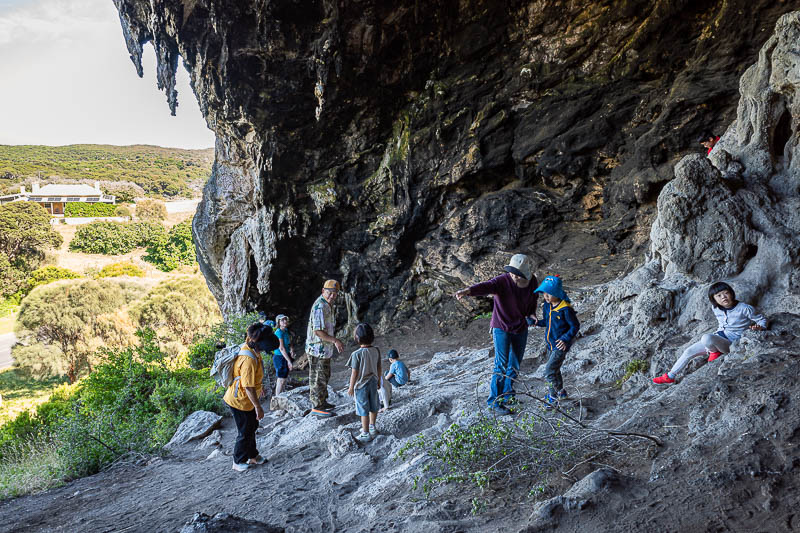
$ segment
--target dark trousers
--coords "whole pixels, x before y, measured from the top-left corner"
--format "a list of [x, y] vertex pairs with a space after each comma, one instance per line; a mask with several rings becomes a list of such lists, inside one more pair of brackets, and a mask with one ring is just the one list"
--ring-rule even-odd
[[234, 462], [240, 464], [245, 463], [250, 459], [257, 457], [259, 454], [257, 449], [255, 436], [258, 425], [255, 409], [248, 411], [243, 411], [229, 406], [237, 427], [238, 433], [233, 452]]
[[555, 397], [563, 388], [563, 381], [560, 369], [564, 361], [567, 352], [557, 349], [549, 350], [548, 357], [548, 361], [545, 368], [545, 376], [550, 394]]

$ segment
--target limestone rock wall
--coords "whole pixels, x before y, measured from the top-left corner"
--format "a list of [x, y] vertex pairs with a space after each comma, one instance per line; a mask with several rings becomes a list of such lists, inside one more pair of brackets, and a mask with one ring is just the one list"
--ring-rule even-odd
[[[495, 273], [512, 252], [532, 253], [541, 271], [559, 271], [584, 283], [610, 279], [645, 247], [656, 197], [701, 129], [725, 126], [735, 117], [736, 85], [744, 65], [750, 64], [788, 3], [763, 0], [692, 3], [673, 1], [600, 2], [441, 0], [431, 2], [198, 0], [115, 0], [132, 60], [140, 72], [142, 47], [151, 42], [158, 58], [158, 80], [173, 111], [178, 102], [173, 79], [180, 60], [190, 72], [193, 89], [208, 123], [217, 136], [216, 162], [193, 226], [202, 271], [225, 314], [253, 308], [303, 315], [325, 277], [341, 278], [349, 295], [348, 313], [378, 322], [434, 309], [443, 322], [476, 313], [443, 297], [457, 287]], [[774, 140], [752, 117], [758, 103], [739, 110], [737, 133], [753, 154], [739, 158], [748, 165]], [[769, 117], [785, 117], [790, 104], [787, 96], [769, 103]], [[742, 84], [769, 84], [772, 74], [746, 75]], [[731, 250], [740, 261], [749, 251]]]

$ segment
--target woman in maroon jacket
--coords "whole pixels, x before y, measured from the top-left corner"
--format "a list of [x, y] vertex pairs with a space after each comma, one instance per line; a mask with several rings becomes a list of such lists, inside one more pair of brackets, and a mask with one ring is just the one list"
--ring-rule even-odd
[[494, 305], [491, 321], [491, 327], [495, 351], [494, 371], [490, 387], [491, 391], [487, 403], [490, 409], [501, 415], [510, 414], [507, 406], [516, 402], [514, 384], [526, 346], [528, 331], [527, 316], [535, 319], [538, 296], [534, 291], [538, 283], [532, 272], [531, 259], [525, 254], [515, 254], [504, 269], [507, 273], [456, 292], [455, 296], [459, 301], [465, 296], [482, 296], [493, 295]]

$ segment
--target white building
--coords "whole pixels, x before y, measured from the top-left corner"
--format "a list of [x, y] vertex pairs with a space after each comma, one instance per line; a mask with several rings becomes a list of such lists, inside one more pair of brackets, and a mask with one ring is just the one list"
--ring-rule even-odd
[[99, 182], [95, 182], [94, 187], [83, 184], [51, 184], [40, 188], [38, 183], [33, 183], [31, 192], [27, 192], [24, 186], [20, 186], [20, 193], [0, 197], [0, 204], [16, 201], [33, 201], [39, 203], [53, 216], [64, 216], [65, 203], [72, 202], [104, 203], [115, 204], [115, 196], [103, 194], [99, 187]]

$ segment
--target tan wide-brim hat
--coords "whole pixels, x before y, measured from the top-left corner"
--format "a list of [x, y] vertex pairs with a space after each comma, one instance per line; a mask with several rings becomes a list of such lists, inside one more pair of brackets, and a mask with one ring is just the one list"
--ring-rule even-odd
[[530, 280], [532, 275], [532, 261], [526, 254], [515, 254], [510, 260], [508, 265], [504, 267], [504, 270], [513, 274], [524, 277], [526, 280]]

